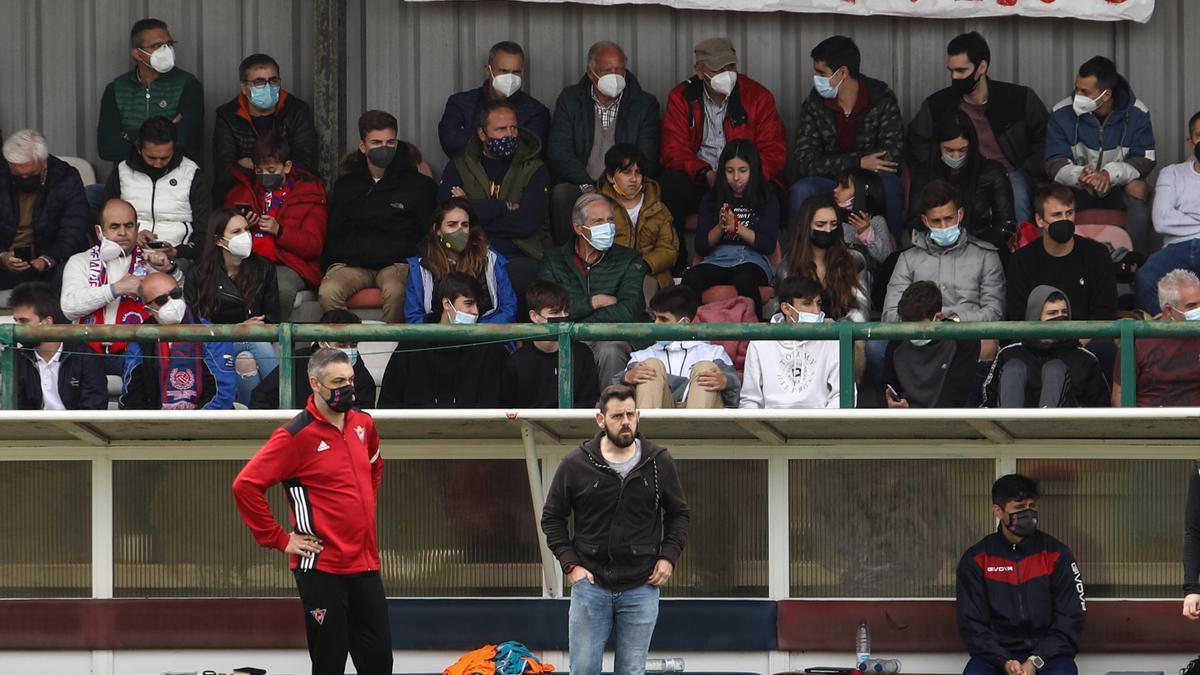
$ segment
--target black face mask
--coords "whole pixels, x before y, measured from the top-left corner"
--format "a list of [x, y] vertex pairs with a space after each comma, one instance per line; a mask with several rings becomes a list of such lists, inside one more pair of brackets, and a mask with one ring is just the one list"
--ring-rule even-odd
[[338, 388], [330, 389], [330, 396], [324, 400], [332, 411], [341, 413], [345, 413], [355, 406], [356, 401], [354, 385], [348, 384]]
[[32, 350], [36, 349], [41, 345], [41, 341], [23, 341], [18, 343], [20, 348], [28, 350]]
[[379, 168], [387, 168], [396, 156], [398, 147], [379, 146], [371, 148], [367, 151], [366, 156], [369, 162], [373, 165]]
[[961, 96], [965, 96], [970, 94], [977, 88], [979, 80], [976, 78], [977, 70], [966, 77], [961, 79], [952, 79], [950, 87], [955, 94]]
[[167, 172], [167, 168], [165, 167], [157, 168], [146, 164], [143, 172], [154, 181], [157, 181], [164, 177]]
[[1046, 232], [1052, 240], [1060, 244], [1064, 244], [1070, 241], [1074, 235], [1075, 231], [1075, 223], [1069, 220], [1064, 219], [1050, 223]]
[[1026, 537], [1035, 533], [1038, 529], [1039, 515], [1037, 509], [1026, 509], [1009, 514], [1005, 526], [1014, 534], [1019, 537]]
[[258, 183], [265, 191], [273, 191], [281, 187], [284, 182], [284, 177], [282, 174], [264, 173], [260, 173], [255, 175]]
[[841, 238], [842, 234], [840, 228], [831, 231], [811, 230], [811, 240], [814, 246], [821, 249], [827, 249], [834, 245], [837, 240]]
[[570, 316], [557, 316], [555, 317], [547, 317], [547, 323], [554, 324], [564, 323], [570, 321]]
[[42, 187], [42, 178], [40, 173], [27, 176], [13, 176], [13, 182], [19, 191], [26, 193], [30, 193], [37, 192]]

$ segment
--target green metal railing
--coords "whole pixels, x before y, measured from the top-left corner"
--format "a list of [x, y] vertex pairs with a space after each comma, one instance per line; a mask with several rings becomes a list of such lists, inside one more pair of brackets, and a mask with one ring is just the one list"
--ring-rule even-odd
[[131, 326], [97, 325], [28, 326], [11, 324], [0, 325], [0, 371], [4, 376], [0, 408], [11, 410], [16, 408], [15, 344], [24, 340], [90, 342], [178, 340], [209, 342], [278, 342], [280, 346], [280, 407], [292, 409], [295, 345], [319, 341], [370, 341], [474, 343], [514, 340], [557, 340], [559, 345], [559, 407], [570, 408], [574, 400], [572, 341], [622, 340], [640, 344], [659, 339], [723, 340], [835, 340], [839, 341], [841, 408], [854, 407], [854, 342], [867, 340], [964, 339], [1112, 338], [1121, 340], [1121, 406], [1133, 407], [1136, 401], [1135, 340], [1139, 338], [1200, 338], [1200, 322], [1123, 320], [1078, 322], [904, 323], [746, 324], [665, 324], [637, 323], [615, 324], [584, 323], [480, 325], [473, 326], [384, 324], [321, 325], [316, 324]]

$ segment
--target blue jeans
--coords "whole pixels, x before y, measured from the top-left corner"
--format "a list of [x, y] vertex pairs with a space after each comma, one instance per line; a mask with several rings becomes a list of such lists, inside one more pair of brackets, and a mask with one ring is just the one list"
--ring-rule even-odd
[[258, 365], [257, 372], [245, 375], [239, 374], [237, 380], [236, 401], [245, 405], [249, 405], [252, 393], [264, 377], [276, 369], [278, 365], [278, 356], [273, 344], [268, 342], [234, 342], [234, 348], [235, 356], [247, 353], [255, 358]]
[[[1044, 668], [1038, 671], [1038, 675], [1078, 675], [1078, 670], [1073, 658], [1069, 656], [1060, 656], [1046, 660]], [[1002, 666], [998, 667], [993, 665], [988, 661], [980, 657], [972, 657], [967, 664], [962, 675], [1004, 675], [1004, 670]], [[1026, 659], [1018, 658], [1022, 663]]]
[[569, 672], [573, 675], [601, 675], [605, 646], [614, 628], [616, 633], [614, 675], [645, 675], [645, 663], [659, 608], [659, 588], [645, 585], [626, 591], [614, 592], [589, 582], [586, 577], [571, 586], [569, 618]]
[[[904, 194], [903, 185], [898, 174], [885, 172], [877, 173], [883, 184], [886, 199], [885, 216], [890, 232], [897, 238], [904, 229], [902, 214], [904, 203]], [[820, 176], [798, 179], [790, 188], [788, 195], [788, 226], [795, 221], [801, 206], [808, 198], [821, 193], [831, 193], [837, 184], [835, 180]]]
[[1161, 310], [1158, 299], [1157, 290], [1158, 281], [1169, 272], [1182, 268], [1200, 275], [1200, 240], [1192, 239], [1167, 246], [1150, 256], [1145, 264], [1138, 269], [1135, 275], [1135, 292], [1137, 307], [1153, 316], [1158, 314]]
[[1023, 222], [1033, 222], [1032, 205], [1032, 182], [1026, 173], [1020, 169], [1016, 169], [1007, 174], [1012, 188], [1015, 218], [1018, 225]]

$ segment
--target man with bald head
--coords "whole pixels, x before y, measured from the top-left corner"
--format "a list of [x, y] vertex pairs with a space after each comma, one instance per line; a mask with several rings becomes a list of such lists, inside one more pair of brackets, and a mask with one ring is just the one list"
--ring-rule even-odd
[[555, 184], [551, 199], [551, 227], [555, 244], [561, 245], [575, 237], [571, 225], [571, 209], [581, 193], [594, 191], [605, 169], [603, 156], [617, 143], [636, 145], [647, 159], [647, 166], [639, 167], [648, 176], [656, 175], [660, 130], [660, 107], [656, 98], [643, 90], [634, 74], [629, 70], [625, 54], [620, 46], [612, 42], [602, 40], [589, 49], [585, 73], [578, 83], [565, 88], [558, 98], [546, 145], [546, 156]]
[[[165, 253], [151, 249], [144, 250], [137, 245], [138, 222], [133, 206], [124, 200], [114, 199], [106, 203], [101, 212], [101, 223], [95, 229], [97, 244], [70, 257], [64, 266], [61, 299], [61, 307], [66, 319], [82, 324], [142, 324], [146, 315], [138, 291], [141, 277], [155, 271], [168, 273], [181, 281], [182, 275]], [[125, 343], [97, 343], [89, 343], [96, 352], [111, 356], [106, 361], [106, 373], [116, 375], [122, 373]]]
[[[235, 350], [229, 342], [182, 342], [161, 341], [130, 343], [125, 351], [121, 393], [119, 404], [121, 409], [175, 410], [204, 409], [232, 409], [236, 391]], [[163, 272], [152, 272], [142, 278], [138, 293], [147, 314], [146, 324], [168, 325], [208, 323], [193, 314], [184, 299], [176, 278]]]

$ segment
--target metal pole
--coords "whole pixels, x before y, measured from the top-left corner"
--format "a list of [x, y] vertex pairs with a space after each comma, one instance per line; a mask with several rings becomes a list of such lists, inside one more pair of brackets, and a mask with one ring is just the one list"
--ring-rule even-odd
[[559, 393], [559, 409], [571, 409], [574, 404], [573, 356], [573, 346], [572, 342], [573, 330], [573, 324], [569, 322], [559, 323], [558, 347]]
[[849, 322], [841, 322], [839, 326], [839, 367], [840, 389], [840, 408], [847, 409], [855, 407], [854, 344], [853, 339], [853, 324]]
[[17, 410], [17, 392], [16, 355], [15, 326], [11, 324], [0, 325], [0, 368], [3, 372], [2, 402], [2, 408], [6, 410]]
[[297, 407], [294, 398], [295, 361], [295, 350], [293, 324], [289, 323], [278, 324], [280, 349], [279, 376], [279, 403], [280, 409], [287, 410]]
[[337, 175], [341, 152], [346, 136], [346, 94], [344, 84], [346, 80], [346, 0], [314, 0], [314, 20], [316, 27], [314, 82], [314, 95], [310, 100], [314, 110], [319, 150], [318, 171], [325, 180], [326, 190], [330, 191]]
[[539, 463], [532, 425], [523, 421], [521, 428], [529, 485], [542, 564], [544, 588], [548, 597], [557, 597], [562, 592], [556, 584], [557, 568], [556, 559], [548, 548], [546, 538], [540, 524], [544, 505], [544, 494]]
[[1131, 321], [1122, 321], [1120, 325], [1121, 336], [1120, 341], [1120, 361], [1119, 365], [1121, 378], [1121, 390], [1120, 403], [1121, 407], [1136, 407], [1136, 354], [1134, 329], [1136, 325]]

